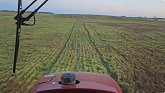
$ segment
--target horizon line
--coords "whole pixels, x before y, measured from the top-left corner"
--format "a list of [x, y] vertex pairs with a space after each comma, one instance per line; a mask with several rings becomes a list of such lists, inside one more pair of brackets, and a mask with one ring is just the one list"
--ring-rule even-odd
[[[102, 16], [100, 15], [105, 16], [111, 16], [122, 17], [126, 17], [130, 18], [128, 17], [137, 18], [146, 18], [144, 17], [149, 18], [155, 18], [156, 17], [156, 18], [160, 19], [158, 18], [163, 19], [165, 19], [165, 18], [161, 17], [157, 17], [156, 16], [152, 17], [142, 16], [131, 16], [119, 15], [121, 16], [117, 15], [113, 15], [103, 14], [95, 14], [83, 13], [85, 14], [81, 13], [60, 13], [48, 12], [44, 11], [40, 11], [36, 13], [41, 13], [54, 14], [67, 14], [65, 15], [69, 14], [82, 15], [98, 15]], [[1, 11], [5, 11], [8, 12], [6, 11], [11, 12], [18, 12], [14, 10], [0, 10]], [[31, 11], [25, 11], [28, 12], [33, 12]]]

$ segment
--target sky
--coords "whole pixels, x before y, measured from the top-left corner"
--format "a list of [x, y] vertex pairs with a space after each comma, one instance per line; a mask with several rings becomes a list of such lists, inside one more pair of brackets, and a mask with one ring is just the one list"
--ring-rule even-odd
[[[138, 16], [145, 17], [143, 16], [150, 17], [154, 17], [154, 16], [158, 17], [165, 18], [165, 0], [50, 0], [38, 11], [43, 12], [50, 12], [58, 14], [87, 14], [104, 15], [123, 16], [137, 17]], [[17, 9], [18, 4], [18, 0], [0, 0], [0, 10], [12, 10], [16, 11]], [[37, 0], [37, 2], [27, 11], [32, 11], [36, 9], [44, 0]], [[34, 0], [22, 0], [23, 4], [23, 8], [24, 8], [32, 2]]]

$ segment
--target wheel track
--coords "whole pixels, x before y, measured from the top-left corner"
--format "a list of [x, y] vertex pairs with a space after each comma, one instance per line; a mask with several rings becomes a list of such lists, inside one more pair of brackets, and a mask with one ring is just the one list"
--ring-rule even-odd
[[[119, 84], [121, 88], [124, 93], [127, 93], [127, 90], [124, 90], [126, 89], [122, 87], [125, 87], [118, 82], [118, 77], [115, 72], [110, 72], [110, 76], [117, 82], [119, 83], [117, 84]], [[107, 44], [110, 48], [111, 48], [120, 56], [124, 58], [126, 62], [130, 62], [127, 58], [113, 47], [111, 45]], [[89, 24], [88, 24], [94, 31], [99, 37], [101, 41], [102, 39], [101, 34], [96, 30]], [[105, 43], [107, 42], [105, 41], [104, 41]]]
[[80, 67], [79, 63], [80, 59], [80, 23], [79, 21], [78, 34], [78, 38], [77, 51], [77, 61], [76, 70], [75, 71], [79, 72], [80, 71]]
[[69, 36], [62, 49], [58, 55], [55, 61], [53, 61], [55, 62], [51, 64], [53, 65], [49, 68], [51, 69], [48, 69], [46, 73], [45, 74], [45, 75], [49, 73], [53, 67], [60, 57], [64, 49], [65, 49], [68, 42], [69, 41], [72, 34], [73, 30], [74, 29], [77, 22], [77, 19], [73, 26], [69, 35]]
[[[118, 51], [112, 46], [108, 44], [107, 45], [114, 50], [117, 54], [125, 59], [125, 61], [129, 62], [129, 60], [122, 54]], [[89, 24], [88, 24], [95, 32], [99, 37], [101, 41], [102, 40], [101, 35], [98, 31], [97, 31]], [[106, 44], [106, 41], [102, 41], [105, 42]]]
[[108, 66], [110, 65], [106, 62], [105, 61], [103, 58], [103, 55], [102, 54], [97, 47], [93, 41], [92, 42], [91, 36], [88, 29], [86, 27], [84, 21], [83, 23], [83, 18], [82, 21], [84, 27], [87, 32], [90, 44], [92, 45], [92, 48], [93, 46], [95, 50], [99, 56], [102, 64], [106, 69], [108, 74], [111, 75], [111, 72]]
[[[47, 51], [42, 58], [36, 59], [37, 60], [41, 60], [48, 55], [46, 54], [51, 51], [50, 49], [48, 50]], [[24, 69], [26, 68], [30, 65], [32, 64], [29, 64], [25, 65], [21, 68]], [[21, 70], [20, 74], [21, 73], [20, 75], [24, 75], [26, 73], [22, 73], [24, 72], [24, 70]], [[35, 68], [35, 67], [37, 63], [35, 64], [31, 67], [31, 69]], [[10, 85], [13, 85], [14, 82], [10, 82], [9, 86]], [[68, 37], [67, 42], [69, 41], [68, 38], [69, 39], [71, 35], [71, 32], [69, 38]], [[15, 89], [10, 89], [10, 92], [14, 90]], [[15, 79], [18, 79], [16, 78], [18, 77], [14, 76]], [[33, 62], [29, 62], [31, 63], [35, 62], [34, 60]], [[26, 74], [26, 75], [30, 73], [29, 72], [27, 73]], [[74, 28], [75, 24], [74, 25], [72, 29]], [[7, 79], [8, 80], [10, 77], [7, 78]], [[5, 90], [7, 88], [6, 86]], [[75, 21], [75, 23], [76, 23], [76, 22]], [[71, 31], [72, 31], [72, 30], [71, 29]], [[33, 72], [34, 72], [34, 71], [33, 70]]]
[[113, 16], [112, 17], [117, 20], [118, 20], [117, 17]]

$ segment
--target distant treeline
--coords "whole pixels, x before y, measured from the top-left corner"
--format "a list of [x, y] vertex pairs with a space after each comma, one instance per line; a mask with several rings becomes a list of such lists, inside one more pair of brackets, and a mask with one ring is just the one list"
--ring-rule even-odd
[[[165, 18], [159, 18], [154, 16], [153, 18], [147, 18], [146, 16], [144, 17], [139, 16], [137, 17], [131, 17], [123, 16], [119, 16], [121, 17], [134, 18], [147, 19], [155, 19], [153, 20], [161, 19], [165, 19]], [[37, 12], [40, 13], [51, 14], [55, 14], [54, 13], [50, 12]], [[16, 12], [18, 11], [10, 10], [0, 10], [1, 11], [7, 11], [12, 12]], [[33, 11], [27, 11], [25, 12], [31, 13]]]
[[43, 13], [50, 14], [55, 14], [51, 12], [37, 12], [39, 13]]
[[15, 12], [17, 11], [11, 10], [0, 10], [1, 11], [6, 11]]
[[131, 17], [123, 16], [119, 16], [121, 17], [134, 18], [147, 19], [165, 19], [165, 18], [159, 18], [154, 16], [153, 18], [145, 17], [147, 16], [143, 17], [140, 16], [136, 17]]
[[[10, 10], [0, 10], [1, 11], [5, 11], [12, 12], [16, 12], [18, 11]], [[39, 13], [43, 13], [50, 14], [55, 14], [51, 12], [37, 12]], [[25, 12], [31, 13], [33, 11], [27, 11]]]

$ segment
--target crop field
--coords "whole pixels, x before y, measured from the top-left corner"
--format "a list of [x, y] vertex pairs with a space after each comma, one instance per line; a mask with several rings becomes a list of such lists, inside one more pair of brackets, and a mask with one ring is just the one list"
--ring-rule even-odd
[[[36, 25], [32, 26], [22, 26], [21, 32], [20, 43], [17, 65], [16, 70], [16, 74], [12, 73], [14, 57], [15, 36], [16, 32], [16, 28], [15, 21], [13, 18], [16, 14], [16, 12], [0, 12], [0, 93], [27, 93], [40, 78], [45, 75], [50, 73], [63, 72], [75, 71], [82, 72], [86, 72], [101, 73], [105, 75], [109, 75], [117, 81], [121, 88], [124, 93], [165, 93], [165, 21], [158, 21], [134, 18], [119, 17], [98, 15], [74, 15], [52, 14], [48, 14], [40, 13], [36, 14]], [[29, 20], [31, 21], [27, 23], [33, 23], [33, 20]]]

